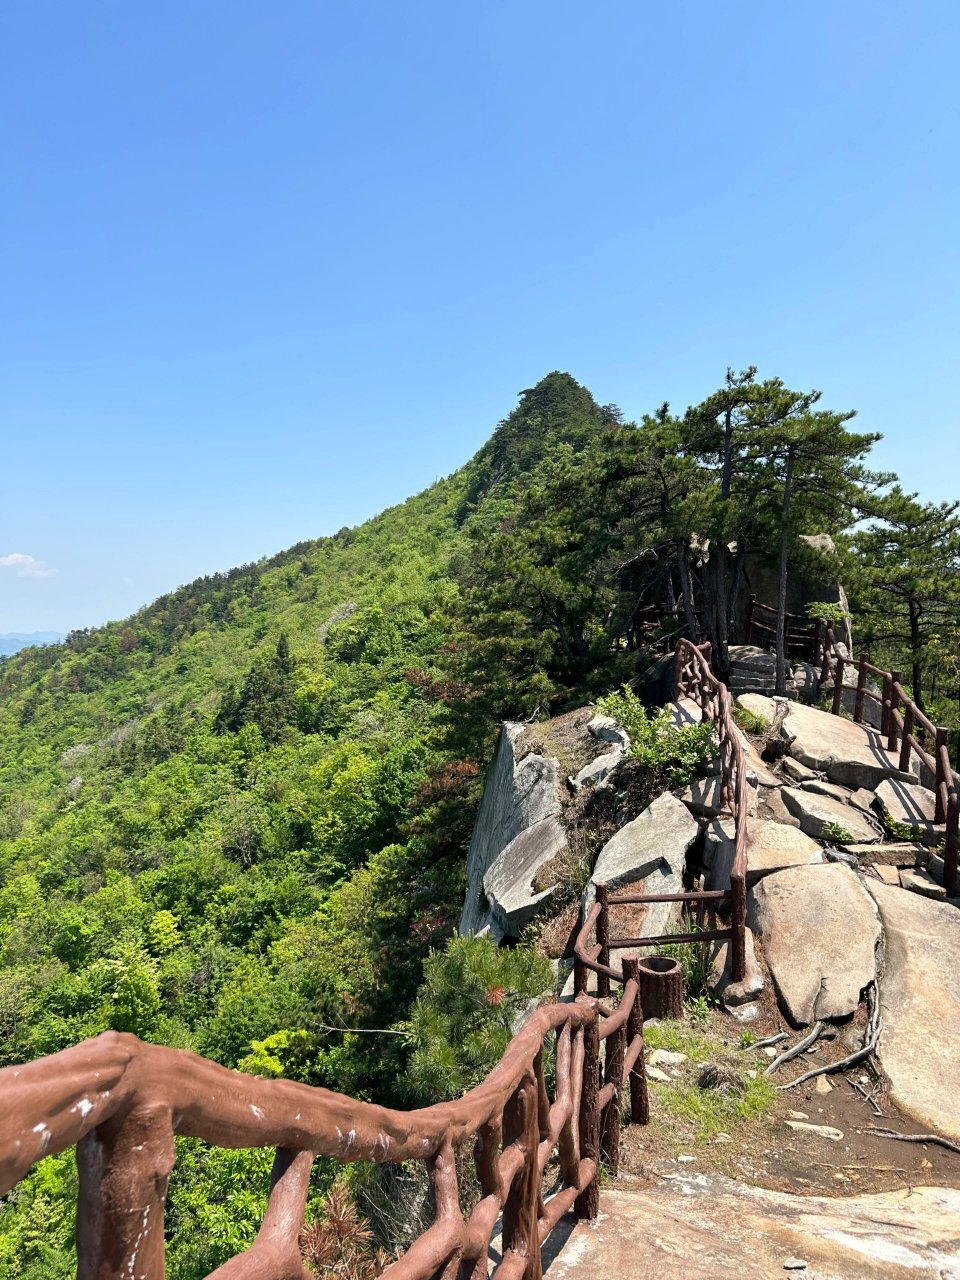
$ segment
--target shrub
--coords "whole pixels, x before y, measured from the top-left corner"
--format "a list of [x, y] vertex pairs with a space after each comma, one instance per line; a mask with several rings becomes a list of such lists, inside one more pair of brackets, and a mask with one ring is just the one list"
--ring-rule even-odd
[[850, 832], [839, 823], [832, 822], [824, 824], [822, 831], [822, 836], [827, 840], [833, 843], [844, 844], [853, 842], [854, 838]]
[[629, 735], [631, 744], [629, 755], [643, 765], [664, 773], [668, 786], [672, 788], [686, 785], [696, 777], [703, 776], [716, 753], [717, 745], [715, 729], [712, 723], [677, 725], [668, 707], [649, 711], [628, 687], [599, 699], [597, 705], [601, 713], [615, 719]]
[[453, 936], [442, 951], [431, 952], [424, 965], [424, 979], [405, 1028], [413, 1047], [409, 1068], [409, 1086], [417, 1100], [429, 1102], [456, 1097], [480, 1082], [503, 1055], [512, 1036], [516, 1020], [530, 1001], [541, 996], [551, 987], [553, 972], [549, 962], [526, 945], [500, 951], [490, 938]]

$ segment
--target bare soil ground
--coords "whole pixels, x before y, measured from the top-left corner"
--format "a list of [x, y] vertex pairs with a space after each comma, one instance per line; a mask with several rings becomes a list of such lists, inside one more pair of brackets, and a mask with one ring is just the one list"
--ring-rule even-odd
[[[651, 1090], [651, 1124], [647, 1127], [625, 1126], [621, 1152], [622, 1169], [652, 1184], [665, 1173], [679, 1170], [718, 1173], [772, 1190], [838, 1196], [880, 1192], [926, 1185], [960, 1187], [960, 1156], [934, 1144], [906, 1143], [872, 1134], [873, 1128], [885, 1128], [907, 1134], [929, 1131], [897, 1110], [886, 1095], [884, 1083], [868, 1064], [781, 1091], [768, 1114], [740, 1123], [711, 1139], [698, 1142], [694, 1125], [657, 1106], [656, 1089]], [[866, 1014], [863, 1008], [849, 1027], [832, 1028], [808, 1051], [778, 1069], [771, 1081], [780, 1086], [815, 1066], [841, 1060], [858, 1044]], [[728, 1015], [712, 1011], [707, 1033], [742, 1055], [742, 1030]], [[760, 1039], [779, 1031], [775, 1001], [749, 1029]], [[837, 1141], [812, 1131], [792, 1129], [786, 1121], [803, 1117], [811, 1124], [841, 1131], [843, 1137]], [[748, 1050], [759, 1073], [772, 1061], [764, 1050]], [[803, 1036], [785, 1026], [791, 1038], [774, 1047], [777, 1053]], [[855, 1089], [853, 1081], [870, 1096], [881, 1114]]]

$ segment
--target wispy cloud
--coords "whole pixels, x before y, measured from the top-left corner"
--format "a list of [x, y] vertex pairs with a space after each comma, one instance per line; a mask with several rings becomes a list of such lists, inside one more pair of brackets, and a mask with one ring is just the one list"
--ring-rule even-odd
[[13, 552], [5, 555], [0, 555], [0, 568], [12, 569], [18, 577], [38, 579], [50, 578], [59, 571], [31, 555], [20, 552]]

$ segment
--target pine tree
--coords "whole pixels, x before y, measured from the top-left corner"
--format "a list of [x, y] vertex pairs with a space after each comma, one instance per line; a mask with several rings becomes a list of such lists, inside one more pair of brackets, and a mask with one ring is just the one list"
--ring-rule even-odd
[[931, 643], [955, 647], [960, 621], [960, 503], [919, 503], [916, 494], [907, 494], [898, 485], [876, 506], [876, 520], [851, 538], [851, 568], [855, 571], [854, 602], [866, 644], [889, 647], [906, 654], [910, 664], [914, 700], [924, 708], [924, 670], [931, 657]]

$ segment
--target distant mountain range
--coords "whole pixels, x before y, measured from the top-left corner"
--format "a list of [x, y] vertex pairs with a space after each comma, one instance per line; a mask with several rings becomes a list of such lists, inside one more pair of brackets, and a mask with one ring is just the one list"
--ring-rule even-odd
[[0, 656], [9, 656], [28, 646], [58, 643], [64, 639], [63, 633], [53, 632], [34, 632], [32, 633], [0, 633]]

